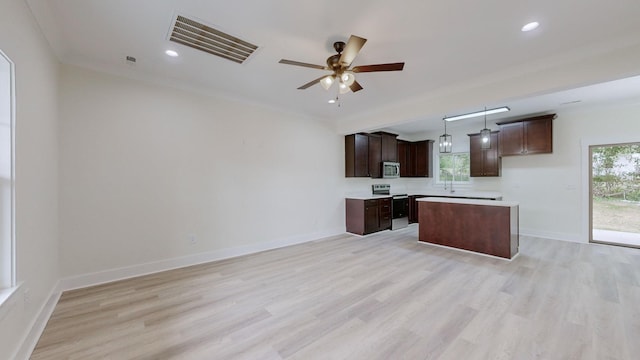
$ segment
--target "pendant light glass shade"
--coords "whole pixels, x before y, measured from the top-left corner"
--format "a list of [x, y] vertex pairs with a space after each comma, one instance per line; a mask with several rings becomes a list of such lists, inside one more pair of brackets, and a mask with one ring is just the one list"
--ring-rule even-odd
[[444, 134], [439, 137], [439, 152], [442, 153], [451, 153], [452, 149], [452, 136], [448, 134], [447, 135], [446, 126], [446, 121], [443, 120], [445, 126], [445, 130]]
[[480, 131], [481, 141], [481, 149], [490, 149], [491, 147], [491, 130], [487, 128], [486, 123], [486, 115], [487, 111], [485, 106], [484, 124], [484, 128]]
[[490, 149], [491, 147], [491, 130], [486, 128], [485, 128], [480, 131], [481, 141], [481, 148], [484, 149]]

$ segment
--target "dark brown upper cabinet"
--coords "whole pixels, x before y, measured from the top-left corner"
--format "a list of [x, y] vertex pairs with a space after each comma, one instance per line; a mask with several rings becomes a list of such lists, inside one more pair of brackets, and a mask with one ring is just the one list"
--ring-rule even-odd
[[433, 140], [422, 140], [424, 141], [412, 142], [411, 145], [411, 153], [414, 157], [415, 160], [414, 177], [431, 177], [433, 172], [433, 163], [432, 159], [433, 153]]
[[358, 133], [345, 136], [345, 177], [369, 177], [369, 135], [367, 134]]
[[404, 141], [406, 140], [397, 140], [397, 147], [398, 161], [400, 164], [400, 177], [431, 177], [433, 173], [433, 163], [432, 159], [433, 155], [433, 140], [426, 140], [414, 142]]
[[412, 156], [410, 156], [411, 152], [411, 143], [407, 141], [403, 140], [397, 140], [397, 153], [398, 161], [400, 165], [400, 177], [409, 177], [416, 172], [415, 171], [412, 166]]
[[550, 114], [523, 119], [510, 121], [499, 122], [495, 123], [500, 126], [499, 137], [499, 156], [529, 155], [533, 154], [552, 153], [553, 149], [552, 122], [556, 114]]
[[491, 134], [490, 145], [492, 146], [488, 149], [482, 149], [482, 138], [479, 133], [469, 134], [470, 140], [470, 177], [495, 177], [500, 176], [501, 168], [501, 159], [498, 155], [499, 141], [499, 132], [494, 130]]
[[397, 135], [385, 132], [377, 132], [372, 135], [379, 135], [381, 138], [381, 162], [398, 162], [397, 143]]
[[398, 162], [397, 144], [396, 135], [384, 132], [379, 132], [371, 134], [363, 133], [345, 135], [345, 177], [365, 177], [378, 178], [382, 177], [382, 162], [388, 161], [393, 162]]
[[369, 134], [369, 167], [369, 177], [374, 178], [380, 178], [382, 175], [381, 171], [382, 153], [382, 137], [379, 135]]

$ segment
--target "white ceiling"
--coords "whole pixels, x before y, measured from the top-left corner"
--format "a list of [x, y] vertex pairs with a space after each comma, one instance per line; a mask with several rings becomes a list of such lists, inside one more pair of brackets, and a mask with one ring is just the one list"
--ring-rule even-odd
[[[330, 0], [307, 2], [288, 0], [248, 0], [226, 1], [174, 0], [26, 0], [59, 59], [63, 62], [139, 79], [143, 79], [284, 109], [322, 119], [337, 120], [347, 119], [420, 96], [425, 97], [497, 74], [519, 73], [543, 64], [560, 66], [570, 58], [575, 61], [596, 54], [632, 49], [634, 59], [640, 46], [640, 1], [636, 0], [528, 0], [486, 0], [414, 1]], [[576, 80], [563, 82], [560, 76], [554, 85], [532, 96], [495, 98], [487, 97], [487, 107], [509, 105], [513, 111], [505, 116], [553, 111], [566, 101], [583, 100], [580, 104], [640, 98], [640, 80], [634, 78], [592, 87], [594, 81], [619, 80], [621, 71], [600, 67], [576, 89]], [[356, 74], [363, 91], [343, 95], [340, 108], [326, 102], [336, 95], [316, 85], [306, 90], [296, 90], [299, 86], [322, 75], [326, 71], [279, 64], [281, 58], [322, 65], [333, 52], [332, 43], [338, 40], [346, 41], [351, 33], [369, 39], [352, 65], [362, 65], [405, 61], [404, 71]], [[193, 18], [258, 45], [259, 49], [242, 65], [170, 42], [167, 37], [176, 14]], [[399, 116], [388, 129], [410, 134], [441, 126], [441, 108], [436, 115], [425, 108], [423, 115]], [[479, 110], [461, 102], [448, 104], [444, 110], [448, 115]], [[540, 22], [540, 29], [527, 33], [520, 32], [521, 25], [533, 20]], [[165, 49], [174, 49], [181, 55], [177, 58], [166, 57]], [[636, 63], [634, 72], [626, 72], [624, 78], [640, 74], [640, 67]], [[127, 54], [138, 59], [134, 66], [124, 61]]]

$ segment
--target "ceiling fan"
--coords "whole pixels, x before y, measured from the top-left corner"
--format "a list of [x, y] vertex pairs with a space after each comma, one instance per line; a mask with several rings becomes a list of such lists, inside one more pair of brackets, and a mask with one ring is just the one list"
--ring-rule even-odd
[[339, 92], [343, 94], [349, 91], [356, 92], [364, 89], [355, 79], [355, 73], [390, 71], [399, 71], [403, 70], [404, 62], [369, 65], [361, 65], [350, 68], [353, 61], [367, 40], [357, 36], [351, 35], [347, 43], [340, 41], [334, 43], [333, 46], [337, 53], [331, 56], [326, 60], [327, 66], [318, 65], [289, 60], [281, 59], [279, 63], [299, 66], [323, 70], [329, 70], [334, 72], [329, 75], [324, 75], [305, 84], [299, 87], [300, 90], [306, 89], [318, 83], [327, 91], [336, 80], [339, 85]]

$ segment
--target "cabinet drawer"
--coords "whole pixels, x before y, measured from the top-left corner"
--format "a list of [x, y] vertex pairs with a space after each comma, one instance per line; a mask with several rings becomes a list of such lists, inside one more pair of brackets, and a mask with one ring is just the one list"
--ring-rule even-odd
[[378, 202], [380, 213], [381, 219], [385, 216], [391, 216], [391, 205], [392, 203], [390, 198], [386, 198], [382, 199], [379, 199]]
[[378, 206], [378, 200], [376, 199], [372, 199], [374, 200], [366, 200], [364, 201], [364, 205], [365, 207]]

